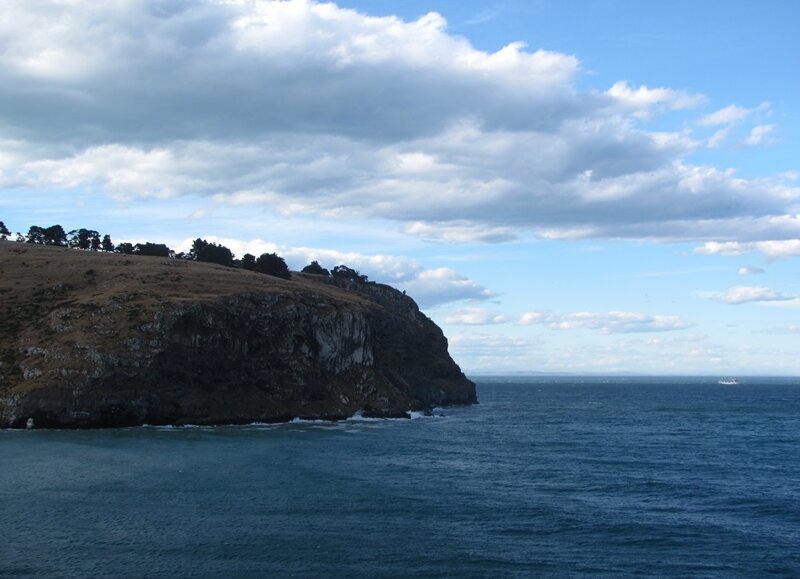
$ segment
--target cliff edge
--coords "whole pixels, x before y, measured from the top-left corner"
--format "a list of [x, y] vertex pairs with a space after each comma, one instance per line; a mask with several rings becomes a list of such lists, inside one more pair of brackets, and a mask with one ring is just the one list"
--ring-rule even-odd
[[220, 424], [287, 421], [295, 417], [341, 419], [359, 412], [374, 416], [403, 416], [407, 410], [423, 410], [440, 405], [476, 403], [475, 388], [447, 353], [447, 341], [439, 328], [419, 310], [413, 300], [389, 286], [294, 273], [291, 281], [224, 266], [171, 259], [96, 253], [0, 241], [0, 427], [24, 427], [31, 417], [37, 427], [89, 428], [151, 424]]

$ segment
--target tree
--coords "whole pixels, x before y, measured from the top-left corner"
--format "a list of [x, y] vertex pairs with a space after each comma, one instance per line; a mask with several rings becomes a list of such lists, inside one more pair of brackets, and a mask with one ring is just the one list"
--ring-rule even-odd
[[308, 265], [303, 268], [301, 272], [308, 274], [330, 276], [330, 271], [324, 268], [315, 260]]
[[331, 273], [334, 278], [341, 279], [346, 279], [365, 283], [368, 281], [368, 277], [359, 273], [358, 271], [345, 265], [339, 265], [334, 267]]
[[192, 247], [189, 253], [190, 257], [195, 260], [198, 260], [198, 257], [204, 254], [209, 246], [209, 243], [202, 239], [198, 238], [193, 241]]
[[110, 235], [106, 234], [103, 238], [101, 243], [101, 247], [103, 251], [108, 252], [113, 252], [115, 248], [114, 244], [112, 242]]
[[166, 257], [170, 257], [171, 251], [169, 247], [164, 244], [158, 244], [149, 242], [143, 243], [145, 244], [137, 243], [133, 248], [133, 253], [139, 255], [145, 256]]
[[278, 277], [285, 279], [290, 279], [291, 275], [285, 260], [281, 257], [274, 253], [264, 253], [257, 258], [255, 265], [255, 270], [261, 273]]
[[198, 261], [216, 263], [222, 265], [229, 266], [233, 266], [233, 254], [229, 248], [197, 238], [193, 243], [192, 248], [189, 254], [190, 258]]
[[33, 226], [30, 227], [28, 232], [26, 236], [26, 242], [33, 244], [45, 244], [45, 229], [39, 226]]
[[9, 235], [11, 235], [11, 232], [10, 232], [2, 221], [0, 221], [0, 240], [6, 240]]
[[61, 225], [53, 225], [46, 228], [38, 226], [31, 226], [26, 237], [27, 243], [61, 246], [67, 246], [67, 235]]
[[95, 239], [97, 239], [97, 244], [99, 247], [99, 232], [82, 228], [77, 230], [73, 230], [69, 232], [69, 246], [71, 247], [85, 250], [92, 249]]
[[130, 243], [124, 242], [116, 245], [116, 252], [129, 255], [134, 253], [134, 246]]
[[246, 270], [254, 270], [256, 265], [256, 259], [254, 255], [247, 253], [242, 257], [241, 263], [242, 267]]
[[67, 236], [62, 226], [60, 225], [53, 225], [43, 230], [44, 232], [45, 244], [57, 246], [67, 246]]

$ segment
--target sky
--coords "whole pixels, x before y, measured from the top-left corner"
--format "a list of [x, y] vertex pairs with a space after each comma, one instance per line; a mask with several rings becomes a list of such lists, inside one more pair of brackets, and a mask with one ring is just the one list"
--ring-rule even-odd
[[0, 5], [0, 219], [14, 232], [60, 223], [67, 230], [83, 227], [111, 234], [114, 241], [157, 242], [185, 252], [197, 236], [229, 246], [237, 256], [276, 251], [296, 270], [315, 259], [328, 268], [345, 263], [373, 279], [407, 291], [448, 336], [451, 354], [468, 374], [536, 372], [750, 375], [800, 375], [800, 82], [798, 75], [800, 3], [793, 0], [643, 2], [636, 0], [341, 0], [337, 2], [251, 0], [4, 0]]

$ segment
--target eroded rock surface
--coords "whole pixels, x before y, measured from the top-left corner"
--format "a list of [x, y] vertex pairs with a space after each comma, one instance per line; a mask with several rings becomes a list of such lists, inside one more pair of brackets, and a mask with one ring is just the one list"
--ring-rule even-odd
[[294, 417], [341, 419], [358, 412], [378, 416], [402, 416], [407, 410], [476, 402], [475, 388], [450, 357], [442, 331], [418, 309], [412, 299], [386, 285], [335, 281], [318, 276], [294, 274], [291, 281], [219, 266], [164, 259], [98, 254], [0, 241], [0, 426], [23, 428], [31, 417], [37, 427], [98, 427], [149, 424], [210, 424], [284, 421]]

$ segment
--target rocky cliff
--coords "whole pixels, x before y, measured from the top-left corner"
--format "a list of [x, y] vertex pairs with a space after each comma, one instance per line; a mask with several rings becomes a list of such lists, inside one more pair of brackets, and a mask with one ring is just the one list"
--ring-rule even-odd
[[340, 419], [359, 412], [375, 416], [402, 416], [409, 410], [476, 402], [475, 388], [449, 356], [445, 337], [437, 326], [420, 312], [413, 300], [387, 285], [337, 281], [321, 276], [294, 274], [290, 281], [233, 268], [161, 258], [102, 254], [0, 241], [0, 427], [24, 427], [30, 417], [37, 427], [101, 427], [146, 424], [212, 424], [286, 421], [294, 417]]

